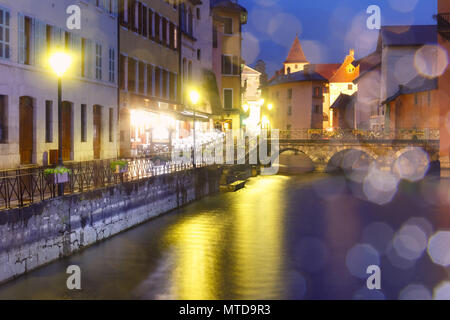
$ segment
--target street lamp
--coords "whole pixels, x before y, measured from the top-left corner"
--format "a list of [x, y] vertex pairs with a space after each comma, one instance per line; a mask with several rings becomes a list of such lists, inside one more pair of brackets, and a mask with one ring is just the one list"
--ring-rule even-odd
[[[68, 54], [62, 51], [52, 54], [49, 60], [49, 64], [58, 78], [58, 166], [63, 166], [62, 149], [62, 77], [70, 67], [72, 63], [72, 57]], [[61, 182], [58, 186], [58, 196], [62, 196], [64, 193], [64, 186]]]
[[196, 106], [200, 98], [200, 95], [198, 91], [194, 89], [192, 89], [189, 93], [189, 97], [193, 106], [193, 118], [194, 116], [193, 125], [193, 167], [196, 168]]

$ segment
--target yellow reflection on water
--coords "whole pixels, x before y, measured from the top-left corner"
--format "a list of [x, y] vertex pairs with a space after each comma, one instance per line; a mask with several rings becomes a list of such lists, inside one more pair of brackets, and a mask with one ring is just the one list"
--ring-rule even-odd
[[270, 176], [255, 181], [248, 186], [245, 191], [238, 194], [236, 198], [236, 210], [232, 210], [233, 220], [237, 222], [232, 225], [233, 233], [232, 249], [235, 253], [236, 258], [232, 266], [233, 282], [236, 289], [235, 295], [237, 299], [274, 299], [281, 298], [282, 290], [284, 262], [282, 258], [283, 247], [284, 215], [285, 194], [284, 193], [287, 177], [279, 176]]
[[171, 298], [184, 300], [188, 299], [203, 300], [217, 299], [217, 276], [218, 260], [220, 253], [221, 234], [223, 233], [223, 225], [218, 221], [219, 217], [213, 213], [202, 213], [197, 216], [186, 219], [168, 231], [168, 239], [174, 250], [174, 263], [175, 267], [172, 271], [171, 282]]
[[208, 208], [184, 218], [167, 232], [165, 241], [171, 248], [174, 267], [171, 278], [170, 297], [176, 299], [225, 299], [230, 296], [242, 299], [251, 299], [278, 298], [282, 285], [283, 260], [280, 256], [283, 249], [284, 192], [286, 183], [288, 178], [280, 176], [254, 178], [246, 188], [235, 193], [223, 194], [212, 200], [217, 202], [216, 206], [221, 209]]

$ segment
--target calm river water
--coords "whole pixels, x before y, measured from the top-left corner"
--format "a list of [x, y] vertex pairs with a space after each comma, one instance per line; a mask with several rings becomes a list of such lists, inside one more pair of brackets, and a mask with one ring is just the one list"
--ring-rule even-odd
[[[450, 215], [448, 182], [430, 178], [416, 184], [401, 182], [392, 201], [382, 206], [365, 200], [361, 185], [352, 183], [340, 176], [306, 174], [299, 176], [280, 176], [258, 177], [250, 180], [245, 188], [235, 193], [225, 193], [212, 196], [160, 217], [89, 248], [76, 255], [53, 263], [0, 287], [0, 299], [357, 299], [450, 298], [450, 274], [445, 266], [450, 264]], [[69, 291], [66, 287], [66, 267], [77, 264], [82, 270], [81, 291]], [[366, 272], [369, 265], [379, 265], [381, 272], [381, 290], [367, 290], [366, 281], [369, 276]]]

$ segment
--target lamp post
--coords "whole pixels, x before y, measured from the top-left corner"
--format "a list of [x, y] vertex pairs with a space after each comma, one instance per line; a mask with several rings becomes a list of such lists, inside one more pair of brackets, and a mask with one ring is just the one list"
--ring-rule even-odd
[[200, 94], [195, 90], [191, 90], [189, 94], [190, 99], [193, 106], [193, 119], [194, 117], [193, 124], [193, 167], [196, 168], [196, 106], [200, 98]]
[[[62, 147], [62, 78], [65, 73], [69, 68], [72, 62], [72, 59], [70, 55], [62, 51], [56, 52], [49, 58], [49, 63], [54, 72], [58, 78], [58, 166], [63, 166]], [[64, 193], [64, 186], [61, 182], [58, 185], [58, 196], [62, 196]]]

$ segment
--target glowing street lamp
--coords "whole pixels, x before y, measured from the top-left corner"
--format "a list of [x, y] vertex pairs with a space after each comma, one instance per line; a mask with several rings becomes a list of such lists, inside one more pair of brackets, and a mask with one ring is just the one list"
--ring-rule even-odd
[[248, 104], [244, 104], [243, 107], [244, 112], [247, 112], [249, 109], [249, 105]]
[[193, 165], [195, 169], [196, 167], [196, 106], [200, 99], [200, 95], [198, 91], [194, 89], [192, 89], [189, 93], [189, 97], [193, 106], [193, 114], [194, 118], [193, 123], [194, 121], [193, 128]]
[[[52, 69], [58, 78], [58, 165], [61, 166], [63, 165], [62, 150], [62, 77], [67, 71], [70, 67], [72, 63], [72, 57], [68, 54], [62, 51], [52, 54], [49, 60], [49, 64]], [[58, 196], [62, 196], [64, 193], [64, 186], [61, 182], [58, 186]]]
[[273, 109], [273, 104], [271, 103], [270, 102], [267, 106], [267, 107], [269, 111]]

